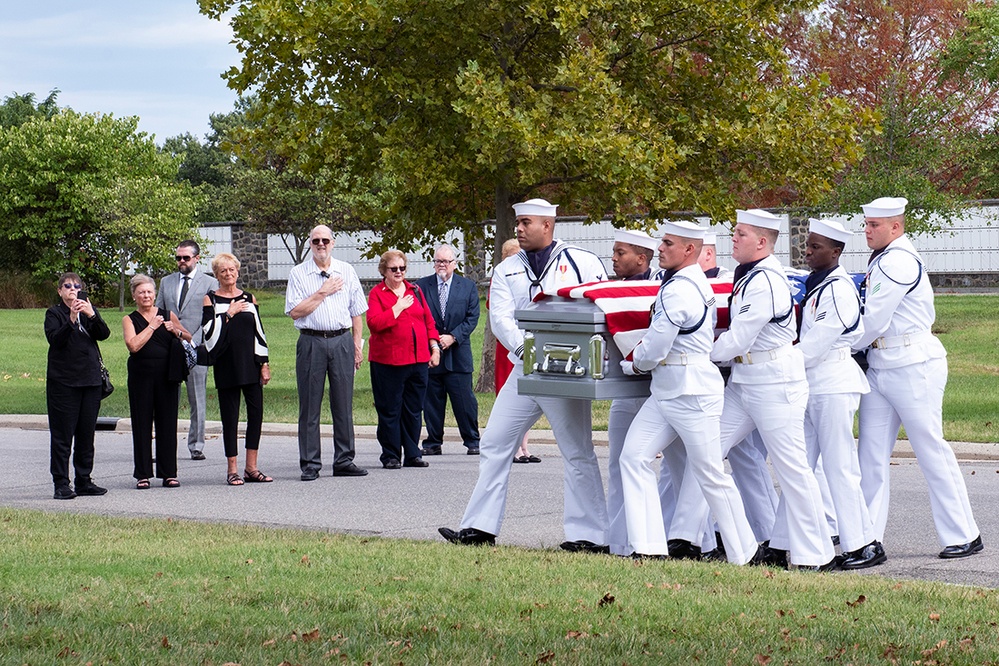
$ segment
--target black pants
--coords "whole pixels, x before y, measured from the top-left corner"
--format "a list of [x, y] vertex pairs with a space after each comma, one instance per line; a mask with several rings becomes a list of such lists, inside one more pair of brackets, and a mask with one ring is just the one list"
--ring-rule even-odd
[[50, 439], [50, 469], [55, 487], [69, 486], [69, 461], [72, 448], [76, 484], [89, 480], [93, 469], [95, 429], [100, 406], [101, 386], [83, 387], [72, 387], [51, 380], [46, 383], [46, 392]]
[[424, 419], [428, 436], [423, 443], [424, 448], [442, 445], [443, 441], [446, 404], [449, 398], [464, 447], [479, 447], [478, 409], [477, 400], [473, 390], [472, 373], [442, 372], [429, 374], [428, 383], [424, 405]]
[[179, 383], [167, 381], [165, 366], [159, 367], [142, 364], [136, 367], [129, 363], [128, 386], [130, 413], [132, 424], [134, 467], [133, 476], [137, 479], [147, 479], [153, 476], [152, 449], [153, 427], [155, 423], [156, 447], [156, 477], [165, 479], [177, 477], [177, 426], [179, 399]]
[[227, 388], [217, 388], [222, 426], [224, 451], [227, 458], [238, 456], [238, 425], [240, 401], [240, 394], [242, 394], [246, 403], [247, 422], [245, 438], [245, 449], [254, 450], [258, 449], [262, 429], [263, 409], [263, 395], [262, 386], [258, 381], [251, 384]]
[[390, 460], [406, 461], [422, 457], [419, 442], [422, 425], [422, 410], [427, 384], [428, 366], [425, 362], [398, 366], [369, 362], [374, 403], [378, 417], [377, 438], [382, 449], [380, 460], [384, 464]]

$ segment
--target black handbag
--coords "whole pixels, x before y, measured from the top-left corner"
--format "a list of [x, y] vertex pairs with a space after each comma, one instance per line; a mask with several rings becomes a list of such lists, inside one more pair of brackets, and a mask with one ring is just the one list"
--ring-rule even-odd
[[101, 400], [103, 400], [111, 395], [114, 391], [114, 387], [110, 379], [109, 372], [104, 363], [98, 346], [98, 349], [100, 362], [101, 386]]

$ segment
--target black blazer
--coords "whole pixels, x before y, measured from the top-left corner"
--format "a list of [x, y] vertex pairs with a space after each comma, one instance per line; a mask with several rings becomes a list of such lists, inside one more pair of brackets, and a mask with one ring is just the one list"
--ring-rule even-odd
[[442, 320], [440, 309], [437, 274], [432, 274], [420, 279], [416, 283], [424, 293], [439, 335], [449, 334], [455, 337], [455, 344], [442, 352], [440, 364], [435, 368], [430, 368], [430, 374], [449, 372], [472, 373], [474, 368], [470, 340], [471, 333], [477, 326], [480, 314], [479, 298], [476, 283], [457, 274], [452, 275], [446, 315]]
[[49, 344], [46, 379], [73, 387], [99, 386], [102, 382], [100, 371], [100, 355], [97, 344], [97, 340], [106, 340], [110, 334], [109, 328], [95, 308], [95, 316], [91, 318], [81, 312], [79, 319], [87, 333], [70, 323], [70, 310], [62, 301], [47, 310], [44, 325], [45, 334]]

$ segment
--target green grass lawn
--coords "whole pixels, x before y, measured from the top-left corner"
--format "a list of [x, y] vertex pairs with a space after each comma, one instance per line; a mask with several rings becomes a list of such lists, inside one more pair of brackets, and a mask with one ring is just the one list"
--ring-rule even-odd
[[[999, 442], [999, 399], [995, 388], [999, 367], [999, 348], [994, 341], [999, 319], [999, 295], [941, 295], [936, 298], [937, 318], [935, 329], [949, 353], [949, 378], [944, 407], [944, 428], [947, 438], [956, 441]], [[44, 376], [48, 346], [43, 333], [44, 309], [28, 310], [0, 310], [0, 338], [7, 343], [8, 350], [0, 359], [0, 412], [18, 414], [45, 414]], [[283, 294], [258, 292], [271, 355], [272, 380], [265, 390], [265, 420], [273, 422], [296, 422], [298, 406], [295, 378], [295, 346], [298, 335], [291, 320], [283, 314]], [[112, 331], [111, 338], [102, 344], [102, 350], [117, 390], [102, 406], [102, 416], [128, 416], [125, 366], [127, 354], [122, 338], [119, 311], [104, 309], [102, 313]], [[376, 424], [368, 367], [364, 363], [355, 378], [354, 418], [356, 425]], [[606, 430], [609, 401], [594, 401], [594, 429]], [[494, 398], [493, 392], [479, 394], [480, 424], [485, 426]], [[208, 419], [219, 419], [212, 378], [209, 372]], [[484, 322], [476, 330], [472, 340], [474, 358], [480, 359]], [[187, 416], [186, 396], [182, 390], [181, 419]], [[448, 413], [448, 425], [456, 425]]]
[[814, 574], [684, 561], [656, 562], [509, 547], [482, 548], [231, 525], [209, 525], [170, 520], [139, 520], [0, 509], [0, 663], [9, 664], [585, 664], [993, 664], [999, 662], [999, 598], [996, 591], [843, 573]]

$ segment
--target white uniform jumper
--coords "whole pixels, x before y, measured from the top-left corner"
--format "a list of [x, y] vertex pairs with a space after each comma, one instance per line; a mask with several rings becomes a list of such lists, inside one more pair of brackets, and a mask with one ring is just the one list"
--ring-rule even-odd
[[591, 405], [590, 400], [519, 395], [517, 385], [524, 372], [521, 357], [525, 333], [518, 328], [514, 314], [517, 309], [526, 308], [539, 293], [554, 294], [561, 288], [606, 279], [604, 268], [598, 257], [590, 252], [555, 241], [556, 245], [540, 277], [533, 274], [524, 251], [503, 261], [494, 269], [490, 292], [490, 325], [495, 336], [503, 346], [511, 351], [509, 357], [514, 364], [510, 377], [499, 392], [480, 442], [479, 476], [461, 523], [461, 528], [474, 528], [495, 535], [499, 533], [503, 517], [513, 457], [525, 434], [543, 413], [548, 418], [564, 461], [564, 527], [566, 539], [570, 541], [586, 540], [599, 545], [607, 544], [607, 513], [599, 466], [592, 444]]
[[722, 412], [724, 385], [719, 371], [710, 359], [715, 321], [712, 288], [697, 264], [682, 269], [664, 283], [658, 294], [650, 328], [633, 353], [635, 368], [652, 372], [652, 395], [645, 402], [629, 429], [620, 461], [629, 539], [634, 552], [651, 555], [668, 553], [667, 542], [653, 462], [657, 453], [679, 443], [685, 448], [689, 475], [700, 488], [716, 518], [725, 543], [729, 562], [745, 565], [757, 551], [757, 542], [745, 516], [742, 500], [731, 477], [725, 472], [719, 440], [719, 419]]
[[[859, 549], [877, 539], [861, 488], [861, 473], [853, 430], [854, 417], [862, 395], [870, 391], [868, 383], [859, 365], [852, 359], [851, 346], [863, 336], [859, 295], [851, 277], [841, 266], [837, 266], [808, 296], [802, 306], [802, 323], [797, 348], [803, 354], [809, 388], [809, 396], [804, 425], [808, 459], [814, 470], [820, 454], [835, 512], [842, 552], [849, 552]], [[779, 514], [771, 544], [775, 548], [787, 549], [787, 536]]]
[[973, 540], [980, 534], [972, 513], [965, 484], [954, 453], [942, 434], [942, 401], [948, 373], [945, 348], [931, 332], [935, 317], [932, 288], [919, 256], [909, 239], [902, 235], [870, 262], [867, 275], [863, 322], [864, 334], [854, 345], [855, 350], [870, 347], [867, 354], [869, 365], [867, 376], [871, 391], [861, 399], [859, 452], [863, 488], [878, 539], [883, 540], [887, 520], [889, 501], [889, 463], [900, 425], [904, 425], [909, 440], [928, 485], [932, 513], [941, 545], [963, 544]]
[[[820, 491], [806, 456], [803, 429], [804, 413], [809, 396], [802, 354], [793, 345], [796, 334], [793, 318], [790, 288], [779, 261], [771, 255], [759, 261], [734, 287], [730, 309], [731, 325], [715, 343], [711, 356], [712, 361], [733, 361], [731, 377], [725, 392], [724, 410], [721, 419], [721, 442], [723, 455], [745, 438], [754, 428], [758, 430], [768, 450], [782, 492], [780, 503], [786, 503], [790, 545], [789, 560], [794, 565], [821, 566], [833, 559], [834, 552], [825, 519]], [[684, 482], [676, 513], [686, 512], [687, 506], [702, 511], [707, 508], [694, 485]]]

